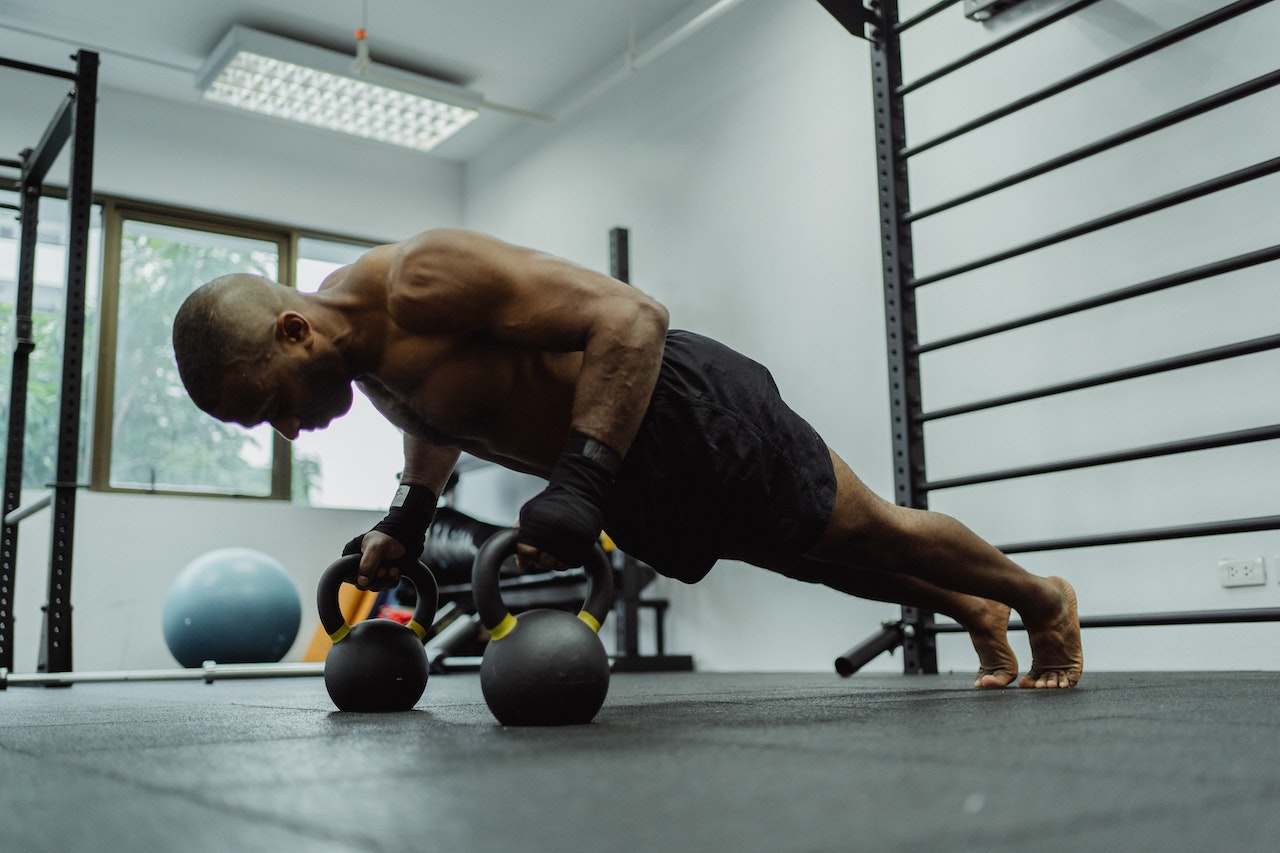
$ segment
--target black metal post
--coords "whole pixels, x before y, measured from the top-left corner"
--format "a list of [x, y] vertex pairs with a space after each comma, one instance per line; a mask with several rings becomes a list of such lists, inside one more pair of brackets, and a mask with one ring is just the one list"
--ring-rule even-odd
[[[15, 302], [15, 341], [11, 369], [3, 510], [3, 519], [20, 506], [24, 464], [24, 452], [30, 353], [34, 350], [32, 311], [33, 307], [34, 269], [41, 185], [24, 182], [21, 188], [21, 226]], [[18, 521], [4, 522], [0, 544], [0, 668], [13, 669], [14, 592], [16, 580], [18, 537]]]
[[97, 53], [82, 51], [76, 54], [76, 78], [68, 203], [68, 230], [63, 357], [59, 415], [59, 433], [55, 474], [49, 581], [38, 669], [43, 672], [66, 672], [72, 670], [71, 580], [77, 483], [79, 476], [80, 419], [85, 322], [86, 285], [89, 256], [89, 230], [92, 211], [93, 158], [99, 57]]
[[609, 233], [611, 275], [620, 281], [630, 283], [629, 229], [615, 226]]
[[[881, 0], [881, 21], [870, 44], [881, 222], [883, 269], [896, 499], [898, 505], [927, 509], [923, 423], [920, 418], [922, 402], [917, 344], [916, 300], [911, 283], [913, 276], [913, 248], [911, 228], [906, 219], [910, 206], [907, 159], [899, 154], [906, 146], [906, 129], [903, 99], [897, 92], [902, 83], [901, 47], [897, 0]], [[903, 667], [905, 673], [937, 673], [935, 635], [926, 629], [933, 624], [933, 613], [904, 605], [902, 612]]]
[[[883, 19], [871, 44], [872, 74], [881, 221], [883, 269], [896, 499], [898, 505], [927, 509], [923, 426], [920, 418], [922, 402], [917, 344], [916, 301], [911, 284], [914, 266], [911, 228], [904, 219], [910, 210], [907, 160], [899, 155], [907, 143], [903, 99], [896, 93], [902, 82], [902, 72], [897, 0], [883, 0], [880, 7]], [[901, 612], [904, 673], [937, 673], [936, 644], [933, 633], [926, 629], [934, 622], [933, 613], [904, 605]]]
[[[634, 560], [622, 554], [620, 568], [622, 579], [619, 589], [619, 600], [615, 603], [616, 635], [619, 656], [633, 658], [639, 655], [638, 605], [639, 593], [638, 568]], [[609, 231], [610, 275], [619, 281], [630, 283], [629, 228], [615, 227]]]

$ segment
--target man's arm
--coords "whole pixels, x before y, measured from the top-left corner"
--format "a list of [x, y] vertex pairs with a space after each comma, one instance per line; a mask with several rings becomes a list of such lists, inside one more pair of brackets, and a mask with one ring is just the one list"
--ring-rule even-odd
[[664, 306], [616, 279], [552, 256], [465, 231], [431, 231], [403, 243], [391, 271], [390, 308], [399, 323], [422, 333], [475, 333], [522, 346], [556, 352], [583, 352], [575, 387], [569, 441], [552, 471], [549, 489], [531, 500], [521, 514], [520, 563], [549, 569], [577, 563], [598, 536], [603, 498], [641, 423], [660, 369], [669, 315]]
[[444, 229], [426, 232], [401, 244], [390, 272], [390, 307], [394, 318], [408, 329], [428, 333], [480, 333], [501, 341], [549, 351], [583, 353], [583, 365], [575, 390], [572, 425], [625, 455], [641, 421], [660, 368], [668, 319], [666, 308], [638, 290], [611, 277], [541, 252], [516, 246], [473, 232]]

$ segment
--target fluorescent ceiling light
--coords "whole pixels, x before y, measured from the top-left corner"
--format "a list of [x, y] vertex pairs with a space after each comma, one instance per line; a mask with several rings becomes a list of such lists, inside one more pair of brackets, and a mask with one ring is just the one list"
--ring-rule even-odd
[[197, 85], [207, 100], [284, 119], [428, 152], [479, 116], [477, 107], [489, 106], [478, 94], [449, 84], [372, 63], [356, 72], [351, 56], [238, 26], [229, 30], [197, 75]]

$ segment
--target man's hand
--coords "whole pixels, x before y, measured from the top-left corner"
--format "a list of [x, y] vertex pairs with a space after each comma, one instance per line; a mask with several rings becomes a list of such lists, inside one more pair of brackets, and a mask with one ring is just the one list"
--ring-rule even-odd
[[523, 506], [519, 515], [517, 547], [517, 564], [523, 571], [533, 567], [544, 569], [562, 569], [583, 565], [598, 541], [604, 519], [603, 506], [622, 459], [611, 447], [573, 428], [563, 452], [551, 474], [547, 487]]
[[356, 586], [363, 589], [380, 590], [391, 588], [399, 581], [399, 567], [385, 565], [393, 561], [418, 560], [424, 549], [426, 532], [433, 518], [437, 501], [437, 492], [421, 484], [402, 483], [398, 489], [386, 517], [368, 532], [351, 540], [343, 549], [343, 556], [362, 553]]
[[553, 484], [524, 504], [519, 515], [517, 554], [517, 565], [524, 571], [534, 568], [546, 570], [558, 570], [583, 565], [598, 540], [603, 521], [603, 514], [590, 498]]
[[572, 567], [548, 553], [542, 551], [531, 545], [517, 543], [515, 558], [517, 567], [521, 572], [542, 571], [561, 571]]
[[356, 586], [361, 589], [377, 591], [393, 588], [400, 582], [400, 568], [393, 563], [407, 556], [404, 546], [395, 539], [377, 530], [372, 530], [367, 533], [356, 537], [344, 546], [343, 555], [362, 554], [357, 573]]

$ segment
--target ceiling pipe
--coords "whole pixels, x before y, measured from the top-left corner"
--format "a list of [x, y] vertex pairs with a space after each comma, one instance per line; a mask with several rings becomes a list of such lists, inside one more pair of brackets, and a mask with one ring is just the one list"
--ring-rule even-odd
[[595, 100], [686, 40], [743, 1], [741, 0], [712, 0], [695, 11], [686, 10], [673, 18], [649, 36], [641, 46], [632, 46], [616, 63], [611, 63], [575, 91], [561, 98], [544, 111], [561, 120]]

